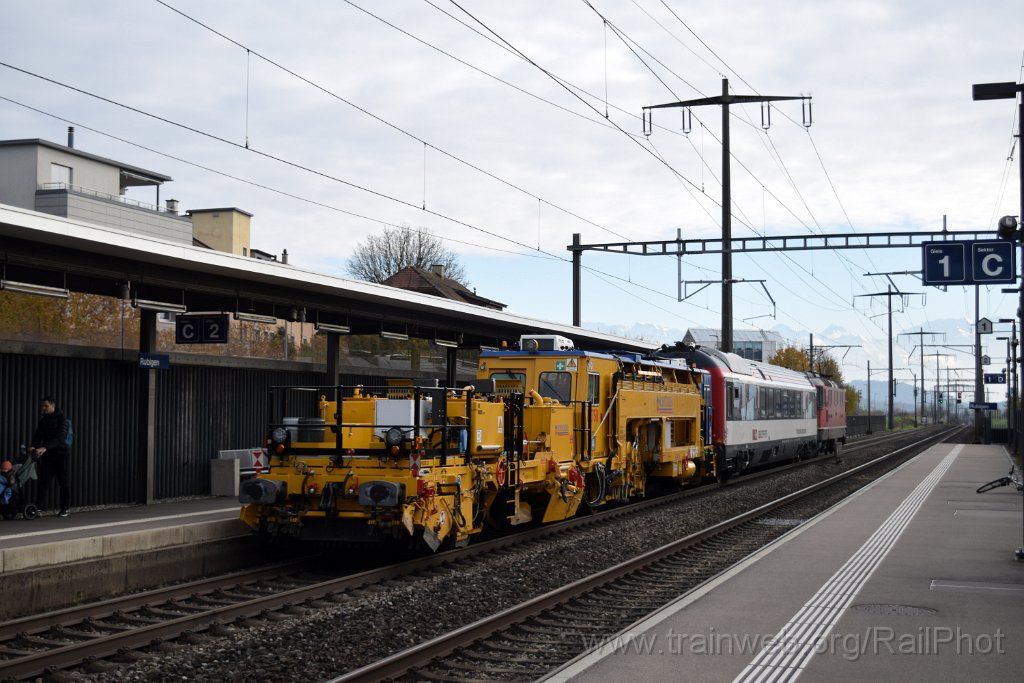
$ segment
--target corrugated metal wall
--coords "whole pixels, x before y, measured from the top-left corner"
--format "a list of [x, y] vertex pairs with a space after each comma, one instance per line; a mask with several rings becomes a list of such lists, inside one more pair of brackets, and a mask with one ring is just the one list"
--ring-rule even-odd
[[[0, 352], [0, 459], [16, 456], [20, 444], [29, 442], [39, 416], [39, 400], [50, 393], [74, 424], [75, 438], [70, 465], [71, 503], [73, 507], [139, 503], [139, 416], [142, 405], [141, 380], [143, 372], [132, 362], [102, 358], [63, 357]], [[157, 500], [210, 494], [210, 461], [219, 450], [260, 446], [266, 419], [268, 387], [273, 386], [319, 385], [325, 376], [318, 372], [176, 364], [166, 371], [157, 371], [157, 403], [154, 493]], [[381, 384], [382, 379], [364, 375], [342, 375], [341, 384]], [[56, 491], [50, 491], [49, 507], [56, 505]]]
[[245, 448], [262, 445], [265, 426], [268, 387], [275, 385], [313, 385], [323, 383], [324, 375], [319, 373], [276, 371], [252, 369], [174, 365], [170, 371], [159, 373], [157, 391], [156, 467], [155, 496], [162, 499], [209, 494], [210, 461], [220, 450]]
[[139, 399], [138, 370], [124, 361], [8, 354], [0, 354], [0, 455], [8, 458], [17, 454], [20, 444], [28, 444], [39, 417], [39, 401], [46, 394], [54, 395], [59, 407], [72, 420], [75, 435], [71, 458], [72, 504], [76, 506], [134, 502], [133, 484], [137, 479], [136, 458], [129, 457], [138, 441], [137, 410]]

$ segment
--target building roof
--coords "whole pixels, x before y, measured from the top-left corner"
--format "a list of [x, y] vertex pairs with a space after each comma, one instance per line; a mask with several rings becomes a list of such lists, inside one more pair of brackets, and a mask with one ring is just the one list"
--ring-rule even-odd
[[385, 280], [383, 284], [402, 289], [419, 292], [453, 300], [460, 301], [498, 310], [503, 310], [507, 305], [478, 295], [455, 280], [447, 278], [425, 269], [414, 266], [407, 266]]
[[[778, 332], [771, 330], [733, 330], [733, 342], [772, 342], [784, 345], [785, 341]], [[710, 328], [692, 328], [687, 331], [685, 339], [689, 342], [704, 345], [715, 345], [719, 343], [722, 330]]]
[[0, 234], [8, 263], [18, 266], [24, 281], [46, 284], [46, 276], [67, 274], [74, 291], [109, 295], [125, 280], [142, 289], [143, 298], [185, 304], [190, 311], [235, 311], [240, 299], [254, 303], [256, 313], [274, 315], [299, 305], [306, 308], [307, 319], [349, 326], [352, 334], [379, 334], [386, 323], [400, 327], [414, 337], [428, 339], [437, 335], [448, 338], [463, 334], [462, 347], [491, 346], [529, 334], [556, 334], [572, 339], [577, 347], [648, 353], [659, 345], [560, 323], [540, 320], [439, 297], [310, 271], [299, 267], [148, 237], [76, 219], [64, 218], [0, 204]]
[[102, 163], [119, 169], [125, 178], [125, 186], [131, 187], [161, 184], [173, 180], [170, 176], [165, 175], [96, 155], [45, 140], [36, 138], [37, 139], [0, 140], [0, 147], [36, 146], [45, 147]]
[[187, 210], [186, 214], [190, 215], [195, 214], [218, 213], [223, 212], [236, 212], [252, 218], [254, 214], [236, 207], [224, 207], [220, 208], [196, 209]]

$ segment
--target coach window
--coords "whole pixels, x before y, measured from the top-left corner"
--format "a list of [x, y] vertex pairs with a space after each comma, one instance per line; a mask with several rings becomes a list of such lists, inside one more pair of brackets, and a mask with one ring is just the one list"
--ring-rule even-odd
[[756, 414], [755, 410], [757, 391], [753, 385], [748, 384], [744, 384], [742, 390], [743, 406], [741, 419], [749, 421], [755, 419]]
[[525, 373], [495, 373], [491, 375], [491, 379], [495, 382], [496, 395], [507, 395], [514, 392], [525, 393]]
[[539, 377], [539, 382], [538, 391], [541, 396], [554, 399], [564, 404], [571, 402], [571, 373], [565, 372], [542, 372]]
[[600, 375], [595, 373], [590, 373], [588, 376], [588, 401], [595, 406], [600, 404]]
[[781, 418], [783, 415], [783, 410], [782, 389], [773, 389], [774, 418]]
[[727, 405], [727, 420], [738, 420], [742, 419], [742, 398], [743, 384], [730, 381], [726, 383]]
[[768, 404], [770, 396], [770, 392], [764, 387], [758, 387], [758, 419], [762, 420], [767, 419], [770, 413], [770, 407]]

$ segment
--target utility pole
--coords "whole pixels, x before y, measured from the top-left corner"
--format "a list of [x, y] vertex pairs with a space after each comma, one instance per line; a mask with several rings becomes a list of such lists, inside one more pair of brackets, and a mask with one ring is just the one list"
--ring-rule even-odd
[[1011, 323], [1011, 335], [1007, 340], [1007, 368], [1008, 410], [1009, 414], [1008, 425], [1009, 438], [1012, 451], [1015, 455], [1018, 451], [1018, 439], [1020, 427], [1017, 411], [1017, 396], [1018, 388], [1016, 350], [1018, 343], [1016, 328], [1016, 318], [1001, 318], [996, 322], [1003, 323]]
[[[922, 395], [921, 396], [921, 415], [924, 416], [925, 412], [926, 400], [924, 388], [924, 368], [923, 345], [923, 339], [924, 335], [944, 335], [944, 333], [934, 332], [929, 331], [927, 332], [920, 328], [918, 332], [901, 333], [897, 336], [919, 336], [918, 347], [922, 348], [922, 353], [920, 361], [920, 371]], [[916, 377], [915, 380], [915, 427], [917, 427], [916, 396]]]
[[[933, 405], [933, 419], [935, 424], [939, 423], [938, 404], [939, 392], [941, 391], [940, 380], [940, 372], [939, 357], [948, 357], [949, 354], [936, 353], [928, 354], [927, 355], [936, 357], [936, 378]], [[925, 379], [922, 376], [922, 385]]]
[[874, 297], [883, 296], [887, 297], [888, 323], [888, 366], [889, 370], [888, 383], [889, 387], [888, 412], [888, 430], [894, 429], [894, 418], [893, 389], [894, 385], [893, 374], [893, 343], [892, 320], [892, 297], [897, 296], [904, 297], [908, 294], [898, 291], [893, 291], [893, 285], [889, 284], [886, 292], [882, 292], [862, 295], [857, 295], [864, 297]]
[[[722, 326], [721, 347], [723, 351], [733, 352], [732, 273], [731, 193], [730, 117], [729, 112], [729, 104], [762, 103], [784, 100], [810, 100], [809, 96], [784, 96], [730, 95], [728, 78], [722, 78], [722, 94], [718, 96], [648, 106], [643, 108], [644, 135], [649, 135], [652, 131], [653, 110], [665, 108], [686, 108], [708, 105], [720, 105], [722, 109], [722, 219]], [[762, 126], [770, 125], [770, 106], [766, 123], [763, 109], [762, 118]], [[803, 124], [808, 128], [811, 123], [808, 107]]]

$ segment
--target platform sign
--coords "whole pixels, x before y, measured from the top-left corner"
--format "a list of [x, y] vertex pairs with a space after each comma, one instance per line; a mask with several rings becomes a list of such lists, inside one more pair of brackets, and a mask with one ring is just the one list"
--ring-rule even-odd
[[976, 284], [1010, 284], [1015, 282], [1015, 254], [1014, 243], [1008, 240], [997, 239], [993, 240], [975, 241], [970, 243], [971, 265], [971, 273]]
[[969, 409], [974, 410], [980, 410], [993, 411], [997, 410], [997, 404], [993, 402], [971, 402], [969, 405]]
[[138, 359], [138, 367], [142, 369], [170, 369], [170, 364], [169, 355], [165, 354], [147, 353], [140, 353]]
[[966, 266], [966, 242], [926, 242], [922, 244], [923, 260], [923, 276], [922, 281], [924, 285], [937, 285], [966, 284], [967, 279]]
[[1001, 373], [985, 373], [983, 376], [984, 384], [1006, 384], [1006, 375]]
[[175, 340], [176, 344], [211, 343], [228, 343], [229, 322], [227, 314], [214, 314], [212, 315], [180, 315], [175, 318], [176, 331]]
[[1013, 241], [1000, 239], [987, 240], [928, 242], [922, 243], [922, 284], [934, 286], [1012, 284], [1016, 279], [1016, 254]]

